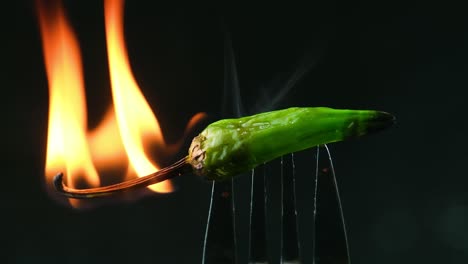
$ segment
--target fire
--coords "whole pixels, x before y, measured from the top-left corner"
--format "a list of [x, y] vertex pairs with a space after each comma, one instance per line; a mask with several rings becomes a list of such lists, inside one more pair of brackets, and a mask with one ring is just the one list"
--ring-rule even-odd
[[[166, 144], [158, 122], [132, 74], [123, 36], [123, 1], [105, 0], [105, 22], [109, 69], [114, 107], [110, 109], [100, 125], [95, 131], [87, 131], [86, 100], [82, 72], [82, 68], [79, 44], [67, 19], [62, 5], [58, 2], [48, 10], [42, 2], [38, 0], [39, 20], [46, 69], [49, 86], [49, 115], [46, 164], [45, 169], [46, 181], [49, 187], [53, 177], [59, 172], [64, 172], [67, 185], [75, 188], [98, 187], [104, 181], [97, 172], [103, 168], [116, 167], [128, 164], [127, 177], [144, 176], [160, 169], [145, 153], [145, 145], [155, 141], [157, 146], [169, 150], [177, 149], [183, 141], [170, 145]], [[168, 181], [150, 186], [151, 190], [164, 193], [173, 191], [172, 184]], [[204, 114], [196, 114], [188, 124], [186, 131], [204, 116]], [[79, 206], [76, 202], [71, 204]]]
[[78, 43], [60, 6], [57, 6], [47, 15], [42, 7], [39, 16], [45, 62], [49, 84], [49, 117], [47, 145], [46, 172], [49, 181], [56, 173], [63, 170], [66, 174], [67, 180], [71, 186], [75, 186], [76, 182], [83, 179], [89, 186], [98, 186], [100, 182], [97, 172], [92, 162], [88, 145], [86, 132], [87, 120], [86, 106], [82, 73], [82, 65]]
[[[164, 145], [164, 140], [158, 122], [151, 109], [140, 90], [131, 72], [124, 42], [123, 31], [123, 1], [119, 1], [105, 0], [105, 20], [109, 67], [112, 87], [112, 92], [119, 129], [123, 144], [128, 155], [132, 167], [140, 177], [159, 170], [149, 159], [145, 154], [142, 140], [145, 135], [154, 135], [159, 143], [158, 145]], [[161, 183], [153, 185], [151, 188], [156, 191], [163, 192], [170, 192], [172, 189], [169, 180]]]

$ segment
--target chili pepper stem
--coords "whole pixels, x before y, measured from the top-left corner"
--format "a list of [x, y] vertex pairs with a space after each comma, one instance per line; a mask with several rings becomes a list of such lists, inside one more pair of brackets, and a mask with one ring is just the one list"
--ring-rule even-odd
[[169, 166], [146, 176], [133, 179], [120, 183], [112, 185], [94, 188], [82, 189], [76, 189], [66, 186], [63, 182], [63, 173], [59, 173], [55, 176], [53, 181], [55, 189], [60, 193], [70, 198], [83, 199], [93, 198], [107, 196], [113, 194], [120, 193], [144, 187], [179, 176], [191, 170], [191, 166], [187, 161], [187, 157], [184, 158]]

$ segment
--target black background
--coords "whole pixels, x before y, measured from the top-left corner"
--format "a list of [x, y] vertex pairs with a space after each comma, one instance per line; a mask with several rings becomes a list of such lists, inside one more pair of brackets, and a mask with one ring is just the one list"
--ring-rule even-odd
[[[222, 5], [165, 6], [157, 3], [128, 2], [125, 7], [125, 33], [134, 75], [157, 116], [169, 141], [175, 141], [182, 135], [185, 124], [195, 112], [208, 112], [210, 122], [220, 117], [223, 80], [223, 29], [229, 28], [239, 69], [241, 94], [247, 108], [252, 108], [262, 95], [262, 88], [269, 95], [269, 82], [277, 83], [291, 72], [306, 53], [315, 65], [301, 82], [285, 96], [277, 108], [292, 106], [327, 106], [339, 108], [376, 109], [390, 112], [397, 116], [397, 124], [387, 131], [357, 140], [331, 144], [348, 228], [352, 262], [357, 263], [466, 263], [468, 259], [468, 218], [467, 181], [465, 170], [467, 125], [465, 111], [468, 63], [468, 20], [461, 7], [442, 2], [436, 4], [411, 2], [379, 1], [328, 1], [256, 5], [233, 2]], [[113, 204], [85, 211], [72, 210], [52, 201], [42, 187], [47, 129], [48, 93], [39, 32], [33, 1], [25, 1], [2, 7], [2, 69], [2, 135], [2, 162], [5, 169], [2, 176], [2, 250], [10, 263], [95, 263], [99, 262], [144, 263], [200, 263], [210, 186], [191, 174], [176, 181], [177, 192], [167, 195], [156, 195], [125, 204]], [[101, 1], [66, 1], [66, 7], [82, 49], [90, 128], [96, 127], [111, 101], [104, 35], [103, 8]], [[298, 164], [298, 170], [307, 171], [306, 164]]]

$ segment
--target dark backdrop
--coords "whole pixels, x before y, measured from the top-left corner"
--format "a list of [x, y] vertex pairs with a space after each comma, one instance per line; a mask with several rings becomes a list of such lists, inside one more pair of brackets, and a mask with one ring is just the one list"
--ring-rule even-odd
[[[247, 107], [253, 107], [258, 100], [270, 96], [268, 83], [281, 83], [305, 56], [315, 63], [309, 73], [283, 99], [277, 107], [300, 106], [321, 106], [384, 110], [396, 115], [398, 124], [385, 132], [356, 140], [331, 145], [348, 228], [352, 262], [357, 263], [466, 263], [468, 259], [468, 212], [467, 183], [465, 170], [467, 122], [464, 108], [467, 66], [468, 22], [462, 8], [443, 2], [437, 4], [387, 1], [317, 1], [304, 4], [293, 3], [253, 5], [234, 2], [223, 5], [166, 6], [132, 1], [126, 4], [125, 33], [134, 74], [160, 121], [169, 141], [179, 139], [190, 116], [199, 111], [208, 112], [211, 121], [220, 117], [223, 79], [223, 30], [229, 28], [238, 64], [242, 97]], [[2, 117], [2, 162], [5, 169], [2, 176], [2, 250], [10, 263], [93, 263], [115, 261], [126, 263], [200, 263], [210, 186], [192, 175], [176, 180], [177, 192], [164, 196], [154, 195], [132, 203], [103, 206], [90, 211], [75, 211], [51, 201], [42, 187], [47, 126], [48, 92], [39, 34], [32, 0], [11, 5], [5, 4], [2, 9], [2, 66]], [[84, 60], [90, 129], [96, 126], [111, 101], [104, 38], [103, 6], [100, 1], [66, 1], [66, 7], [81, 44]], [[307, 165], [298, 164], [299, 170], [307, 171]]]

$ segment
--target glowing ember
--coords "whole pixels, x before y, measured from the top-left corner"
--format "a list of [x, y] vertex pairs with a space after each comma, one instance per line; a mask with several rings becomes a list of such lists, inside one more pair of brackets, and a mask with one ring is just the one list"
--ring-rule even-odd
[[[64, 172], [68, 186], [77, 188], [98, 187], [101, 181], [96, 169], [117, 167], [128, 162], [127, 177], [144, 176], [160, 169], [145, 153], [145, 146], [151, 142], [171, 153], [181, 145], [182, 141], [170, 146], [166, 144], [158, 122], [132, 75], [123, 36], [123, 1], [105, 0], [105, 21], [109, 68], [114, 105], [114, 109], [110, 109], [100, 126], [93, 132], [87, 132], [86, 103], [79, 45], [60, 4], [56, 3], [50, 9], [46, 9], [42, 1], [38, 1], [40, 27], [49, 87], [49, 117], [46, 166], [46, 178], [49, 189], [53, 177], [59, 172]], [[173, 191], [169, 180], [150, 186], [151, 190], [162, 193]], [[205, 114], [196, 114], [189, 123], [187, 130], [202, 118]], [[73, 206], [80, 206], [75, 201]]]

